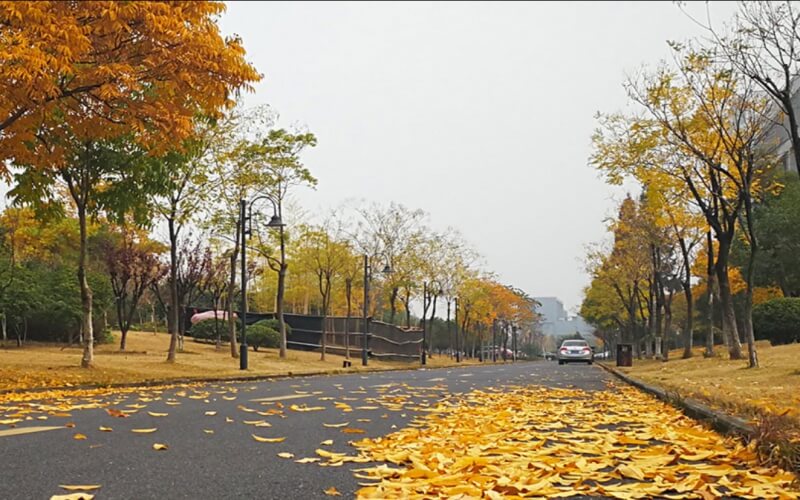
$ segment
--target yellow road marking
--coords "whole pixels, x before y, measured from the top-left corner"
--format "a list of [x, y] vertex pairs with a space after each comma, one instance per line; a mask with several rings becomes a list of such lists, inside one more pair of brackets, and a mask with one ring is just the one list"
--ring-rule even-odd
[[0, 437], [4, 437], [8, 436], [25, 434], [48, 431], [53, 430], [66, 428], [62, 426], [34, 426], [32, 427], [24, 427], [0, 430]]
[[287, 400], [291, 399], [306, 398], [312, 396], [310, 394], [289, 394], [291, 395], [276, 396], [256, 399], [252, 399], [249, 401], [256, 402], [265, 402]]

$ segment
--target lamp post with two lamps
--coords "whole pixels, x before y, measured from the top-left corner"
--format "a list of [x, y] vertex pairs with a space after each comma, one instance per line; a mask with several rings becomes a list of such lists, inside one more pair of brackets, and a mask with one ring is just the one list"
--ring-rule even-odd
[[[364, 290], [363, 313], [363, 326], [362, 349], [362, 366], [368, 366], [369, 334], [369, 287], [372, 276], [372, 268], [369, 260], [369, 256], [365, 254], [363, 257], [364, 267]], [[387, 262], [382, 272], [384, 274], [389, 274], [393, 272], [387, 260]]]
[[245, 199], [240, 199], [240, 213], [239, 220], [240, 224], [241, 240], [241, 322], [240, 370], [246, 370], [248, 367], [248, 350], [246, 330], [247, 312], [247, 298], [246, 294], [247, 286], [247, 278], [246, 245], [247, 237], [252, 235], [252, 208], [254, 203], [259, 200], [264, 199], [269, 200], [273, 207], [273, 214], [267, 226], [270, 228], [280, 228], [284, 226], [278, 213], [277, 204], [273, 198], [268, 195], [260, 195], [250, 201], [249, 206]]

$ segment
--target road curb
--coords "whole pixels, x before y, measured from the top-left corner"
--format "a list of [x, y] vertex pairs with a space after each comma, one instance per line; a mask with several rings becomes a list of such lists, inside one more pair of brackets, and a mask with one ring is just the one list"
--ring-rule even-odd
[[289, 379], [294, 378], [334, 375], [364, 374], [401, 371], [412, 371], [471, 367], [476, 366], [491, 366], [487, 364], [466, 364], [460, 365], [429, 367], [418, 365], [414, 367], [381, 368], [350, 371], [343, 369], [337, 369], [326, 371], [322, 371], [295, 373], [289, 372], [284, 374], [268, 375], [257, 375], [237, 377], [182, 378], [153, 380], [134, 382], [106, 384], [95, 384], [68, 386], [56, 386], [25, 389], [8, 389], [0, 390], [0, 396], [11, 394], [33, 394], [51, 391], [74, 391], [104, 389], [131, 388], [142, 388], [188, 384], [204, 384], [222, 382], [239, 383]]
[[601, 367], [622, 381], [658, 398], [659, 399], [680, 409], [689, 417], [709, 423], [714, 429], [725, 434], [734, 435], [748, 439], [753, 438], [756, 434], [756, 429], [745, 420], [740, 418], [714, 409], [696, 399], [682, 397], [677, 393], [668, 391], [662, 388], [648, 384], [632, 377], [604, 363], [596, 363]]

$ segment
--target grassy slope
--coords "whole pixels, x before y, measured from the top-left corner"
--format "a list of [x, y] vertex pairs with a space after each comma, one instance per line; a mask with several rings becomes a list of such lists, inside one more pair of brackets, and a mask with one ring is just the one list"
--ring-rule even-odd
[[[81, 348], [31, 344], [21, 349], [14, 347], [10, 340], [5, 348], [0, 348], [0, 390], [92, 384], [131, 383], [153, 380], [165, 380], [181, 378], [202, 378], [283, 375], [342, 370], [343, 356], [327, 354], [325, 363], [319, 360], [319, 353], [289, 350], [287, 359], [280, 360], [277, 349], [262, 349], [249, 353], [249, 371], [239, 371], [239, 360], [231, 358], [227, 344], [218, 351], [213, 345], [201, 344], [187, 338], [184, 352], [178, 354], [176, 364], [165, 363], [169, 337], [165, 334], [129, 332], [126, 353], [120, 352], [117, 343], [95, 347], [95, 367], [87, 370], [80, 368]], [[396, 362], [370, 360], [369, 369], [417, 367], [418, 361]], [[346, 371], [361, 371], [360, 351], [354, 351], [351, 356], [354, 365]], [[450, 359], [436, 356], [428, 362], [431, 367], [453, 364]]]
[[621, 369], [639, 379], [685, 395], [706, 401], [748, 417], [753, 417], [763, 412], [786, 415], [800, 422], [800, 344], [771, 347], [760, 345], [758, 352], [761, 368], [749, 369], [746, 361], [729, 361], [723, 348], [717, 348], [719, 358], [702, 358], [702, 349], [696, 349], [694, 357], [686, 360], [680, 358], [682, 351], [670, 352], [671, 359], [666, 363], [654, 360], [634, 360], [634, 367]]

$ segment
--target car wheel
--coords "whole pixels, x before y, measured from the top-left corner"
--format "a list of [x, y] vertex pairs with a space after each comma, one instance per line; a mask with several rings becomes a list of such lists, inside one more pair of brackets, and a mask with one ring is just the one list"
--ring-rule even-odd
[[563, 360], [559, 360], [558, 363], [560, 365], [564, 365], [565, 363]]
[[593, 360], [592, 362], [591, 360], [587, 362], [589, 364], [587, 365], [592, 365], [593, 364]]

